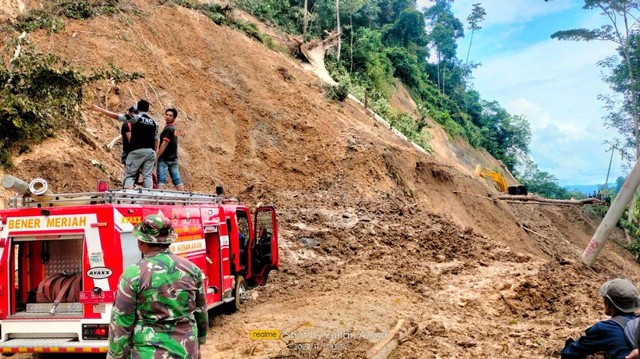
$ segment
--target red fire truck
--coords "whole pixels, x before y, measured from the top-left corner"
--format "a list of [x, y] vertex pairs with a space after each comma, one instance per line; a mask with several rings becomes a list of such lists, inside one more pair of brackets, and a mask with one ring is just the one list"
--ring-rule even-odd
[[[106, 352], [110, 313], [119, 278], [124, 268], [140, 260], [141, 256], [132, 233], [133, 226], [148, 215], [160, 213], [171, 219], [180, 238], [170, 246], [172, 251], [191, 260], [206, 274], [205, 285], [209, 310], [223, 304], [235, 309], [245, 300], [248, 288], [266, 283], [270, 271], [278, 268], [278, 229], [275, 209], [271, 207], [257, 208], [252, 217], [249, 208], [222, 197], [219, 190], [217, 195], [138, 189], [69, 194], [38, 191], [39, 195], [16, 195], [9, 202], [9, 209], [0, 210], [0, 353], [43, 352], [75, 353]], [[39, 182], [36, 187], [42, 188], [43, 183]]]

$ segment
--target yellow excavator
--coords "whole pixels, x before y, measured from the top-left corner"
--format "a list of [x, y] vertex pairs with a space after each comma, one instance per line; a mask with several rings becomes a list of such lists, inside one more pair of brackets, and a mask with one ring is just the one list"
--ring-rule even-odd
[[[526, 186], [519, 184], [510, 186], [505, 178], [499, 173], [482, 166], [481, 164], [476, 165], [475, 175], [486, 178], [492, 180], [495, 184], [498, 191], [502, 193], [507, 193], [511, 195], [527, 195], [528, 193]], [[510, 176], [513, 181], [517, 183], [515, 179], [510, 173], [504, 164], [501, 163], [506, 172]]]

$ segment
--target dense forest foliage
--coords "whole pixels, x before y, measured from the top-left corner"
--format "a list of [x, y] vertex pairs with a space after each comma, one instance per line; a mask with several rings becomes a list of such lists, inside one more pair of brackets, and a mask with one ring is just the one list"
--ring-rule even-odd
[[[457, 40], [467, 34], [472, 37], [476, 31], [480, 31], [485, 12], [479, 3], [474, 5], [465, 25], [452, 12], [452, 0], [437, 0], [428, 8], [418, 9], [414, 0], [237, 0], [236, 4], [260, 19], [279, 27], [288, 33], [302, 35], [305, 39], [322, 38], [328, 32], [340, 27], [342, 41], [337, 50], [328, 54], [327, 67], [338, 81], [349, 86], [350, 92], [362, 99], [367, 95], [369, 104], [407, 136], [428, 149], [428, 133], [424, 129], [430, 119], [438, 122], [452, 137], [460, 136], [475, 147], [483, 147], [496, 158], [500, 160], [525, 183], [547, 197], [562, 198], [571, 195], [557, 183], [557, 179], [549, 173], [540, 171], [529, 157], [530, 127], [525, 118], [510, 114], [496, 102], [483, 100], [472, 84], [472, 70], [479, 65], [468, 61], [473, 41], [465, 51], [466, 59], [462, 60], [458, 55]], [[402, 82], [418, 105], [422, 118], [416, 122], [407, 115], [393, 110], [388, 103], [398, 81]]]

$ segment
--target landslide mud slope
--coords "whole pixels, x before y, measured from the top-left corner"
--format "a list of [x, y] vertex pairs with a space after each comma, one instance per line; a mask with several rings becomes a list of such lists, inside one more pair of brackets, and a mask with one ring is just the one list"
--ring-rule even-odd
[[[138, 11], [84, 21], [69, 21], [61, 33], [36, 32], [28, 38], [40, 51], [59, 55], [73, 66], [84, 69], [114, 65], [124, 71], [144, 73], [144, 79], [118, 85], [106, 81], [88, 89], [87, 101], [121, 111], [141, 97], [152, 101], [152, 113], [159, 121], [164, 107], [175, 106], [180, 110], [181, 172], [190, 190], [210, 192], [215, 185], [224, 185], [227, 193], [252, 206], [260, 203], [277, 205], [281, 230], [281, 271], [272, 273], [268, 285], [251, 291], [252, 298], [238, 314], [216, 316], [205, 358], [286, 357], [359, 357], [402, 318], [417, 325], [417, 332], [391, 355], [397, 358], [508, 358], [544, 358], [553, 356], [567, 336], [577, 336], [590, 323], [603, 317], [597, 288], [604, 280], [623, 275], [638, 283], [640, 272], [632, 256], [615, 244], [608, 244], [594, 269], [584, 268], [577, 259], [598, 224], [597, 219], [578, 208], [498, 203], [477, 196], [487, 196], [489, 187], [472, 177], [447, 155], [426, 156], [373, 120], [352, 102], [332, 103], [324, 99], [322, 82], [303, 70], [298, 61], [268, 49], [235, 30], [216, 25], [200, 14], [180, 7], [135, 1]], [[97, 179], [106, 178], [116, 186], [121, 176], [118, 149], [106, 150], [103, 146], [119, 134], [117, 123], [86, 111], [85, 140], [64, 132], [14, 159], [16, 176], [28, 179], [43, 177], [59, 192], [84, 191], [93, 188]], [[256, 329], [278, 329], [287, 334], [280, 340], [251, 341], [249, 331]]]

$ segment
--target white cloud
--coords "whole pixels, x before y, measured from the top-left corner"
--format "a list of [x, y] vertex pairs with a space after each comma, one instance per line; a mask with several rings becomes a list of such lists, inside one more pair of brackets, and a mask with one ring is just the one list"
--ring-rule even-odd
[[[580, 129], [563, 129], [553, 124], [549, 125], [535, 133], [531, 148], [534, 160], [539, 164], [541, 169], [555, 175], [562, 185], [579, 184], [601, 184], [605, 181], [611, 153], [606, 153], [608, 146], [602, 143], [602, 130], [596, 126], [592, 126]], [[613, 181], [621, 174], [621, 158], [614, 155], [612, 170], [608, 180]]]
[[[615, 131], [605, 128], [603, 124], [603, 103], [597, 99], [598, 95], [609, 93], [608, 87], [601, 79], [601, 69], [595, 63], [615, 53], [615, 44], [603, 42], [574, 42], [551, 40], [548, 35], [558, 30], [583, 27], [591, 28], [599, 26], [604, 20], [597, 12], [587, 12], [581, 9], [583, 0], [555, 0], [547, 2], [540, 0], [457, 0], [452, 4], [455, 16], [465, 23], [473, 3], [481, 2], [487, 13], [482, 30], [475, 35], [471, 59], [482, 63], [474, 72], [475, 87], [484, 99], [497, 101], [512, 114], [525, 116], [531, 125], [532, 133], [531, 150], [533, 158], [542, 170], [549, 172], [557, 177], [562, 185], [573, 184], [595, 184], [604, 182], [610, 155], [602, 141], [615, 137]], [[610, 178], [615, 178], [622, 172], [620, 158], [616, 157]], [[428, 0], [418, 0], [418, 7], [430, 5]], [[467, 46], [464, 39], [459, 45], [464, 50]]]
[[544, 112], [552, 113], [554, 118], [562, 123], [583, 123], [585, 119], [592, 119], [595, 113], [601, 113], [601, 104], [597, 99], [598, 95], [609, 91], [606, 85], [601, 80], [600, 75], [601, 69], [596, 65], [597, 61], [615, 52], [612, 44], [600, 42], [592, 43], [563, 42], [552, 40], [548, 40], [516, 52], [498, 54], [483, 61], [483, 65], [474, 71], [475, 84], [484, 98], [499, 100], [505, 107], [508, 103], [512, 110], [518, 110], [529, 116], [533, 127], [544, 127], [550, 120], [539, 115]]
[[[483, 61], [483, 65], [475, 70], [475, 86], [485, 99], [496, 100], [512, 114], [524, 115], [532, 126], [531, 152], [534, 159], [541, 169], [555, 175], [562, 184], [591, 184], [604, 182], [609, 158], [602, 141], [615, 137], [615, 132], [604, 128], [602, 103], [596, 97], [610, 91], [600, 78], [601, 69], [595, 63], [614, 52], [614, 45], [602, 42], [562, 42], [554, 40], [547, 40], [518, 51], [494, 55]], [[618, 163], [615, 171], [620, 172]]]
[[[600, 69], [595, 65], [596, 61], [613, 52], [612, 46], [601, 43], [577, 43], [546, 41], [519, 52], [493, 57], [476, 71], [476, 85], [484, 96], [497, 99], [511, 113], [525, 115], [531, 125], [533, 134], [531, 146], [532, 155], [541, 169], [554, 174], [562, 184], [590, 184], [604, 182], [609, 158], [603, 141], [614, 137], [616, 132], [604, 128], [602, 103], [597, 100], [597, 95], [609, 91], [599, 76]], [[614, 168], [616, 177], [620, 172], [619, 164]]]
[[510, 113], [525, 116], [529, 122], [533, 130], [545, 127], [551, 123], [555, 122], [554, 118], [543, 108], [532, 103], [524, 98], [520, 97], [506, 104], [502, 104]]
[[[576, 7], [575, 1], [567, 0], [556, 0], [548, 2], [541, 0], [455, 0], [452, 7], [458, 19], [466, 23], [466, 18], [470, 14], [473, 3], [480, 3], [487, 13], [483, 26], [487, 27], [492, 25], [518, 23], [522, 23], [527, 22], [537, 17], [548, 15]], [[418, 8], [429, 7], [434, 2], [427, 0], [417, 0]]]

